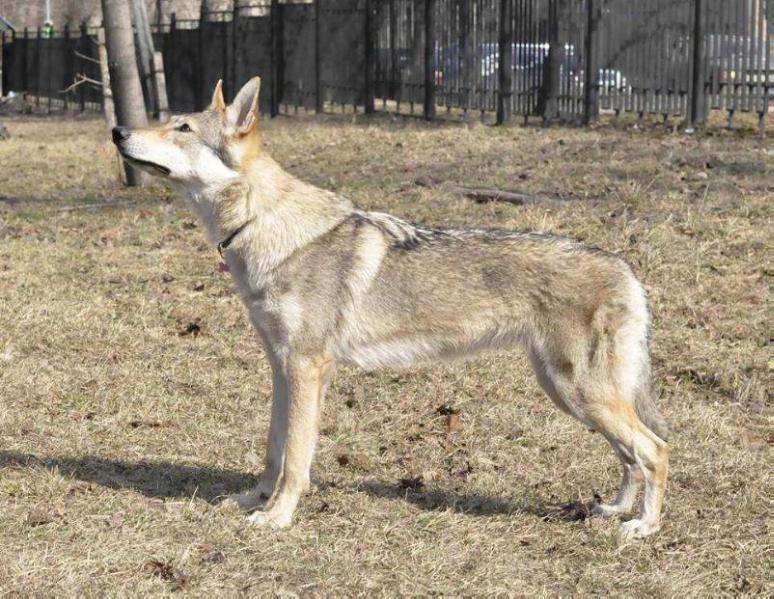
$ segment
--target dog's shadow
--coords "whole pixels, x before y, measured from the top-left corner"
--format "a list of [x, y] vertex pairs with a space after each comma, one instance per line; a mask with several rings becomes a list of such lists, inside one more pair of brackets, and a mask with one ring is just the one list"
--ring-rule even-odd
[[[248, 473], [219, 468], [184, 465], [163, 461], [128, 461], [91, 456], [75, 457], [54, 456], [40, 457], [30, 453], [0, 451], [0, 468], [43, 468], [57, 471], [68, 477], [115, 490], [130, 489], [152, 498], [187, 498], [196, 497], [211, 503], [218, 503], [228, 494], [241, 492], [254, 486], [258, 478]], [[576, 521], [585, 519], [590, 513], [590, 506], [576, 501], [563, 504], [549, 504], [534, 496], [518, 501], [489, 497], [475, 493], [467, 493], [438, 489], [407, 489], [404, 483], [393, 484], [366, 480], [347, 489], [353, 492], [364, 492], [375, 497], [407, 501], [427, 510], [451, 510], [477, 516], [504, 514], [527, 513], [545, 520]], [[332, 485], [322, 483], [318, 485], [323, 491]]]
[[227, 494], [243, 491], [257, 484], [257, 478], [250, 474], [226, 469], [184, 465], [163, 461], [125, 461], [92, 456], [74, 457], [41, 457], [27, 453], [0, 451], [0, 468], [43, 468], [57, 470], [63, 475], [82, 481], [117, 490], [130, 489], [152, 498], [187, 498], [196, 497], [215, 504]]
[[519, 501], [473, 493], [460, 493], [456, 491], [443, 489], [417, 490], [406, 488], [405, 484], [388, 484], [370, 481], [358, 485], [357, 489], [375, 497], [407, 501], [427, 510], [436, 510], [441, 511], [450, 510], [474, 516], [528, 514], [546, 521], [561, 521], [570, 522], [583, 520], [590, 516], [592, 504], [587, 504], [577, 501], [556, 504], [547, 502], [540, 498], [528, 496]]

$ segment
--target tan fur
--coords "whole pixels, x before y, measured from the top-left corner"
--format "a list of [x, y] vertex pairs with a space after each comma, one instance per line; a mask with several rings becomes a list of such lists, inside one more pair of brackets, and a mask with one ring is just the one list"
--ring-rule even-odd
[[311, 186], [289, 175], [261, 150], [258, 132], [258, 79], [253, 79], [227, 107], [218, 84], [209, 112], [173, 118], [162, 137], [151, 131], [135, 131], [121, 150], [128, 160], [143, 161], [157, 173], [166, 169], [193, 211], [204, 221], [213, 244], [229, 239], [226, 260], [253, 323], [264, 344], [274, 375], [274, 391], [265, 470], [256, 489], [232, 499], [241, 507], [254, 510], [268, 496], [264, 509], [251, 515], [251, 522], [288, 526], [300, 496], [307, 486], [325, 388], [338, 362], [367, 368], [398, 367], [518, 345], [526, 348], [542, 387], [559, 408], [606, 436], [625, 467], [621, 489], [615, 503], [594, 508], [601, 515], [623, 514], [632, 508], [640, 479], [646, 488], [640, 516], [624, 524], [626, 535], [645, 536], [658, 530], [667, 473], [668, 450], [665, 425], [652, 400], [647, 342], [649, 319], [644, 292], [628, 266], [615, 256], [557, 236], [509, 231], [444, 230], [419, 227], [387, 214], [359, 211], [346, 198]]

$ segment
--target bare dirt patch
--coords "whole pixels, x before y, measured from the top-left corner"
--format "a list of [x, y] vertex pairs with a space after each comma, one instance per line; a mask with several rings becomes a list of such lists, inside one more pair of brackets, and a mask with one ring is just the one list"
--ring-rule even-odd
[[[767, 393], [769, 331], [766, 316], [771, 179], [771, 139], [717, 130], [691, 137], [655, 128], [605, 127], [591, 130], [439, 125], [381, 119], [280, 119], [262, 124], [267, 145], [280, 163], [298, 176], [348, 195], [364, 208], [384, 210], [428, 224], [549, 230], [618, 252], [634, 266], [649, 290], [654, 322], [652, 349], [662, 406], [675, 431], [664, 530], [651, 540], [623, 544], [615, 522], [588, 518], [588, 505], [595, 494], [609, 499], [619, 484], [618, 464], [605, 442], [555, 410], [538, 388], [521, 353], [489, 354], [469, 363], [382, 373], [338, 372], [327, 399], [312, 491], [303, 499], [293, 528], [280, 532], [250, 528], [241, 514], [217, 506], [219, 496], [248, 487], [260, 462], [269, 413], [270, 371], [227, 276], [217, 272], [217, 254], [168, 188], [126, 191], [115, 185], [116, 161], [101, 121], [6, 120], [12, 138], [0, 143], [0, 527], [0, 590], [35, 595], [190, 593], [200, 595], [292, 592], [313, 595], [383, 593], [708, 595], [767, 592], [769, 412]], [[413, 183], [419, 175], [477, 187], [497, 187], [560, 199], [547, 205], [483, 204]]]

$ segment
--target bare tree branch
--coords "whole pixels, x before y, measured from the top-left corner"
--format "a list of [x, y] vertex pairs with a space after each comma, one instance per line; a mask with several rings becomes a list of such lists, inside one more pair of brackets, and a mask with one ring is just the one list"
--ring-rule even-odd
[[91, 62], [97, 64], [99, 64], [99, 60], [89, 56], [83, 54], [75, 50], [74, 52], [76, 56], [80, 58]]
[[102, 82], [88, 77], [80, 73], [77, 73], [74, 83], [62, 90], [60, 90], [60, 93], [66, 93], [71, 91], [83, 84], [90, 84], [100, 88], [102, 87]]

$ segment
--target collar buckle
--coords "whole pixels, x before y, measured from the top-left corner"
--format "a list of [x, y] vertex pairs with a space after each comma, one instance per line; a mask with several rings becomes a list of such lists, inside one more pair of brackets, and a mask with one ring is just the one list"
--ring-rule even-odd
[[234, 240], [248, 225], [252, 223], [254, 219], [250, 219], [244, 223], [235, 230], [224, 239], [217, 244], [217, 249], [221, 259], [225, 259], [224, 255], [224, 251], [231, 245]]

